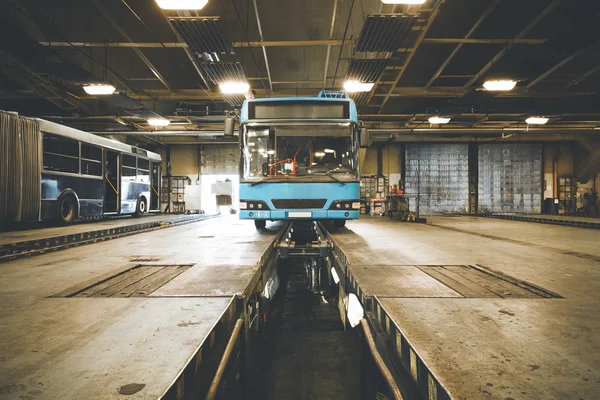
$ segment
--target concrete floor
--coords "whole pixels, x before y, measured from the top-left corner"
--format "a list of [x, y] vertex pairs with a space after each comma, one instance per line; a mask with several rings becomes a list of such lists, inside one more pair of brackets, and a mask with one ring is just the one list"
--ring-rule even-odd
[[352, 269], [360, 269], [374, 281], [380, 273], [389, 274], [389, 269], [380, 266], [455, 265], [478, 264], [544, 288], [560, 295], [562, 299], [521, 299], [437, 297], [425, 292], [412, 298], [382, 291], [386, 285], [371, 290], [433, 374], [454, 398], [465, 399], [482, 398], [515, 399], [519, 398], [594, 399], [600, 395], [600, 248], [600, 232], [595, 230], [471, 217], [434, 217], [431, 225], [401, 223], [380, 218], [366, 218], [347, 224], [347, 229], [332, 235], [349, 257]]
[[[228, 216], [172, 228], [0, 264], [0, 398], [5, 399], [30, 399], [121, 398], [118, 388], [130, 384], [143, 385], [142, 389], [128, 398], [157, 398], [167, 389], [181, 369], [202, 343], [231, 300], [257, 268], [257, 261], [273, 240], [279, 226], [275, 224], [271, 231], [257, 232], [252, 224]], [[165, 297], [127, 298], [53, 298], [49, 297], [68, 288], [122, 267], [140, 264], [192, 264], [191, 268], [167, 284], [174, 293], [164, 293]], [[218, 268], [233, 265], [238, 267], [225, 278]], [[197, 294], [198, 287], [205, 288], [202, 294]], [[141, 263], [135, 259], [151, 260]], [[206, 279], [216, 279], [210, 284]]]

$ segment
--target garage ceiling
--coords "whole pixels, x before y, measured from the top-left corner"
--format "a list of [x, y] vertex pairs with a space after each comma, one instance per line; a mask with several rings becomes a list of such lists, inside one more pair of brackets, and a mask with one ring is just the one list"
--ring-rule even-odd
[[[600, 3], [595, 0], [428, 0], [422, 5], [383, 5], [380, 0], [285, 0], [212, 0], [199, 12], [162, 11], [153, 0], [9, 0], [0, 7], [0, 108], [18, 111], [24, 115], [47, 117], [82, 129], [107, 134], [136, 134], [141, 141], [171, 143], [220, 142], [225, 111], [238, 107], [243, 98], [220, 95], [218, 81], [231, 76], [247, 80], [256, 97], [315, 95], [322, 89], [340, 89], [348, 76], [375, 83], [372, 92], [355, 97], [362, 117], [380, 140], [427, 130], [427, 135], [507, 135], [527, 129], [524, 119], [532, 114], [550, 116], [549, 124], [531, 131], [548, 134], [599, 134], [600, 118]], [[82, 84], [108, 81], [120, 92], [108, 98], [85, 95]], [[511, 92], [486, 92], [481, 86], [487, 79], [511, 78], [519, 82]], [[153, 115], [171, 119], [171, 125], [158, 133], [145, 121]], [[435, 114], [453, 117], [449, 125], [429, 126], [428, 117]]]

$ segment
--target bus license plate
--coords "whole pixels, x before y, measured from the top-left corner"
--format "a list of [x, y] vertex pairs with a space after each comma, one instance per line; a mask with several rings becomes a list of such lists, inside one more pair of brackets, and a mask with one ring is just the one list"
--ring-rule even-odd
[[312, 212], [288, 212], [288, 218], [312, 218]]

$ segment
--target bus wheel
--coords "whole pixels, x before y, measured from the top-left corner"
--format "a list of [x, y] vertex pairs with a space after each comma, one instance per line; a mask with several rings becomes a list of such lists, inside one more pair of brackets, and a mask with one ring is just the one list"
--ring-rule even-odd
[[335, 219], [334, 221], [333, 219], [333, 224], [336, 229], [339, 229], [344, 227], [346, 223], [346, 220], [342, 219]]
[[76, 218], [77, 214], [76, 199], [71, 195], [64, 195], [60, 200], [58, 206], [58, 217], [60, 222], [64, 224], [71, 224]]
[[267, 228], [266, 227], [266, 220], [254, 220], [255, 225], [256, 229], [260, 229], [259, 230]]
[[139, 217], [143, 216], [146, 212], [147, 211], [146, 206], [146, 202], [144, 198], [140, 198], [137, 203], [136, 210], [134, 214], [135, 217]]

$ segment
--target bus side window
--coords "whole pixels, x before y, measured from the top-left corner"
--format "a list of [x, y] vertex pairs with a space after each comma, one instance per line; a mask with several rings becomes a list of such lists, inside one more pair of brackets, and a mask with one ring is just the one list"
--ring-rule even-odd
[[75, 140], [55, 135], [44, 133], [43, 142], [43, 161], [44, 169], [50, 171], [54, 171], [74, 173], [79, 173], [79, 143]]
[[87, 175], [102, 176], [102, 152], [101, 148], [82, 143], [81, 146], [81, 173]]
[[136, 157], [131, 155], [123, 154], [122, 158], [123, 162], [122, 171], [122, 179], [125, 180], [132, 181], [136, 180]]

